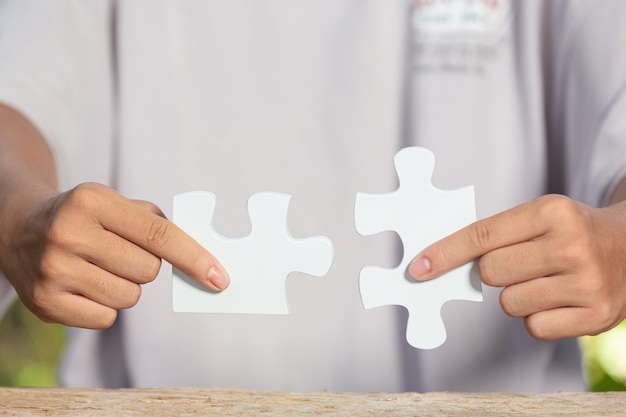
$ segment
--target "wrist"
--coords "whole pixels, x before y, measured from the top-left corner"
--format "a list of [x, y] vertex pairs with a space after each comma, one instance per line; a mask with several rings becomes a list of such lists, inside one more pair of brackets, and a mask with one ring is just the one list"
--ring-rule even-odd
[[6, 268], [11, 259], [15, 254], [15, 248], [18, 243], [28, 237], [26, 231], [37, 223], [41, 223], [41, 216], [37, 216], [36, 213], [46, 211], [45, 206], [50, 204], [50, 200], [58, 193], [55, 189], [43, 183], [35, 184], [22, 184], [14, 186], [5, 186], [1, 188], [0, 195], [3, 195], [0, 199], [0, 271], [7, 273]]

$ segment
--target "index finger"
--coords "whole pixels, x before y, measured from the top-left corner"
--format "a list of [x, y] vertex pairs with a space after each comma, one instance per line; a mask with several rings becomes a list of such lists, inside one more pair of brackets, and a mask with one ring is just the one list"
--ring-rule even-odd
[[121, 196], [110, 201], [101, 212], [99, 219], [102, 226], [108, 230], [139, 246], [170, 263], [205, 287], [218, 291], [225, 289], [229, 283], [229, 277], [225, 270], [215, 257], [190, 236], [173, 223], [166, 219], [158, 207], [149, 202], [133, 202]]
[[547, 228], [539, 219], [534, 201], [533, 201], [473, 223], [458, 231], [430, 245], [417, 255], [409, 265], [408, 272], [414, 279], [422, 281], [434, 278], [496, 249], [530, 240], [545, 233]]

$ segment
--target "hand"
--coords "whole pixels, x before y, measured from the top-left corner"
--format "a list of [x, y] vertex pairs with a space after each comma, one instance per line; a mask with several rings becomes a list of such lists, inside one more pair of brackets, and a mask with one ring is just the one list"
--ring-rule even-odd
[[30, 198], [13, 210], [10, 238], [3, 241], [9, 248], [2, 253], [8, 253], [2, 263], [5, 274], [26, 306], [44, 321], [61, 323], [66, 325], [98, 329], [109, 327], [117, 318], [117, 310], [133, 307], [140, 298], [141, 286], [154, 280], [159, 272], [162, 257], [209, 289], [221, 290], [228, 286], [228, 276], [213, 256], [167, 219], [153, 203], [128, 200], [111, 189], [100, 184], [83, 184], [68, 192], [43, 199]]
[[562, 196], [548, 195], [473, 224], [427, 247], [409, 265], [409, 274], [418, 280], [431, 279], [472, 260], [477, 258], [479, 275], [485, 284], [504, 288], [499, 298], [504, 312], [513, 317], [523, 317], [528, 331], [533, 337], [543, 340], [599, 334], [615, 326], [626, 317], [626, 203], [619, 203], [599, 210]]

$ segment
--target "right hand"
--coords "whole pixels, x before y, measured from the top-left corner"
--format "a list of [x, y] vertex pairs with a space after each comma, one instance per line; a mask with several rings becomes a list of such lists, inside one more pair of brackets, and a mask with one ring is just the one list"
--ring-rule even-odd
[[4, 234], [2, 267], [3, 271], [25, 305], [43, 321], [60, 323], [65, 325], [95, 329], [107, 328], [114, 323], [118, 310], [132, 307], [140, 300], [141, 285], [154, 281], [159, 271], [163, 258], [207, 288], [218, 291], [225, 289], [229, 283], [229, 277], [216, 259], [194, 240], [175, 225], [167, 220], [159, 208], [150, 202], [129, 200], [110, 188], [100, 184], [86, 183], [64, 193], [41, 199], [28, 199], [14, 208]]

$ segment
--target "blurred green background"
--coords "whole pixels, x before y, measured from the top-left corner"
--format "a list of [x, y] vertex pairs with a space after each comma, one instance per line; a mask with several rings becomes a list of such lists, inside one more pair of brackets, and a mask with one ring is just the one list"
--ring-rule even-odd
[[[11, 308], [0, 322], [0, 386], [57, 386], [56, 376], [65, 341], [65, 330], [62, 326], [43, 323], [32, 314], [18, 300]], [[585, 337], [580, 339], [583, 355], [583, 362], [589, 387], [593, 391], [605, 391], [626, 390], [626, 321], [611, 331], [595, 337]]]
[[10, 308], [0, 322], [0, 386], [57, 386], [57, 376], [58, 363], [64, 347], [65, 337], [65, 330], [63, 326], [43, 323], [21, 304], [18, 300]]

